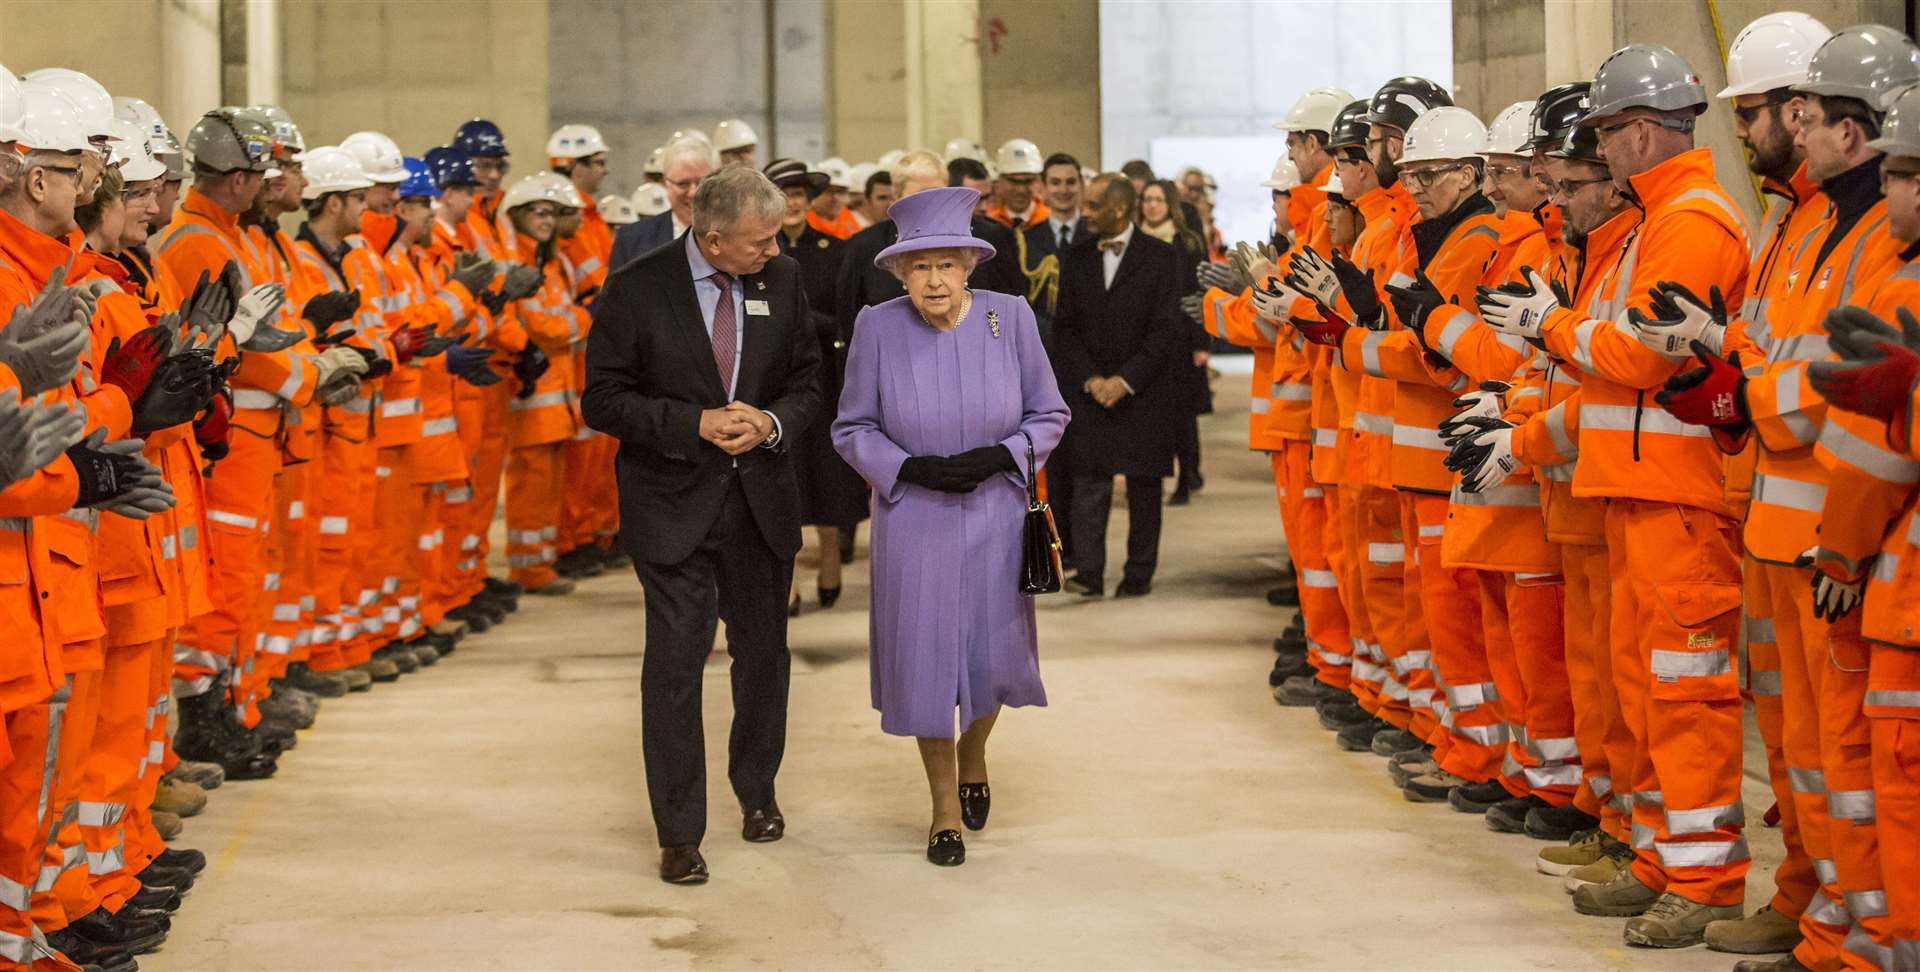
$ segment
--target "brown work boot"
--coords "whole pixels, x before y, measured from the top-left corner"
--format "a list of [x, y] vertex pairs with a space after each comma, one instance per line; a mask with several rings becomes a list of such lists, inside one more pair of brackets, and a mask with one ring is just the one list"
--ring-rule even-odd
[[1658, 948], [1681, 948], [1699, 944], [1703, 941], [1705, 929], [1711, 922], [1730, 919], [1739, 919], [1743, 913], [1742, 905], [1712, 906], [1693, 901], [1671, 892], [1662, 894], [1642, 915], [1629, 921], [1625, 926], [1624, 939], [1630, 945]]
[[192, 761], [181, 759], [172, 770], [168, 771], [163, 779], [175, 779], [195, 785], [206, 790], [218, 788], [225, 781], [225, 773], [219, 764]]
[[1570, 894], [1585, 886], [1609, 883], [1623, 871], [1629, 869], [1634, 859], [1634, 852], [1630, 846], [1610, 838], [1604, 843], [1602, 859], [1568, 872], [1563, 879], [1563, 887]]
[[1588, 915], [1618, 917], [1632, 917], [1646, 913], [1662, 897], [1660, 893], [1642, 883], [1632, 871], [1629, 863], [1621, 865], [1619, 873], [1606, 884], [1589, 884], [1573, 892], [1573, 905], [1577, 912]]
[[370, 690], [373, 684], [373, 679], [370, 673], [366, 671], [361, 667], [357, 666], [326, 673], [339, 676], [344, 679], [350, 692], [364, 692]]
[[1795, 955], [1790, 953], [1773, 959], [1753, 959], [1736, 962], [1732, 972], [1812, 972], [1800, 962]]
[[573, 593], [576, 589], [576, 584], [574, 580], [564, 577], [557, 577], [552, 581], [537, 588], [528, 589], [527, 593], [538, 596], [561, 596]]
[[183, 818], [193, 816], [203, 811], [208, 801], [207, 792], [196, 785], [169, 777], [163, 777], [160, 781], [155, 797], [151, 805], [152, 810], [167, 812]]
[[150, 813], [150, 819], [155, 829], [164, 840], [171, 840], [183, 831], [184, 825], [180, 817], [174, 814], [153, 809]]
[[1740, 954], [1761, 954], [1790, 952], [1804, 939], [1797, 921], [1779, 913], [1767, 905], [1752, 915], [1713, 922], [1705, 928], [1704, 942], [1709, 949]]
[[1536, 869], [1543, 874], [1563, 876], [1578, 868], [1591, 864], [1605, 857], [1606, 843], [1614, 839], [1598, 828], [1592, 828], [1575, 834], [1565, 845], [1544, 847], [1538, 854], [1536, 861]]
[[364, 672], [373, 682], [387, 683], [397, 681], [400, 676], [400, 669], [394, 662], [388, 659], [375, 657], [352, 669]]

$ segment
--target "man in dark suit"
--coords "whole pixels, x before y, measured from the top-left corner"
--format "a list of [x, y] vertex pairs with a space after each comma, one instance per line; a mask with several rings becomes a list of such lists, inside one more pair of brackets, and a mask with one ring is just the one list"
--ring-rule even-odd
[[654, 251], [682, 235], [691, 224], [694, 194], [701, 180], [718, 166], [717, 155], [711, 144], [700, 138], [684, 137], [663, 148], [664, 183], [670, 206], [668, 211], [644, 218], [620, 228], [616, 233], [609, 267], [616, 270], [638, 258]]
[[720, 618], [726, 619], [735, 712], [729, 745], [729, 778], [742, 808], [746, 841], [777, 841], [785, 831], [773, 784], [784, 750], [789, 668], [785, 609], [794, 558], [801, 546], [797, 486], [787, 446], [820, 412], [819, 353], [798, 266], [777, 253], [784, 197], [763, 174], [745, 166], [728, 166], [706, 178], [692, 197], [690, 229], [677, 244], [660, 248], [613, 272], [595, 305], [581, 413], [590, 427], [621, 440], [616, 466], [621, 502], [621, 539], [645, 591], [646, 639], [642, 676], [643, 744], [650, 801], [662, 849], [661, 877], [671, 883], [702, 883], [709, 874], [698, 849], [707, 824], [701, 678]]
[[1176, 425], [1184, 416], [1173, 364], [1187, 354], [1188, 325], [1179, 310], [1179, 259], [1173, 246], [1134, 230], [1132, 216], [1137, 195], [1128, 179], [1105, 173], [1093, 182], [1089, 226], [1098, 236], [1070, 245], [1063, 254], [1053, 359], [1061, 390], [1075, 414], [1063, 441], [1073, 457], [1074, 505], [1071, 516], [1076, 574], [1067, 587], [1087, 598], [1104, 595], [1105, 541], [1115, 475], [1126, 477], [1129, 523], [1126, 566], [1116, 597], [1147, 595], [1156, 565], [1162, 510], [1162, 479], [1171, 473]]

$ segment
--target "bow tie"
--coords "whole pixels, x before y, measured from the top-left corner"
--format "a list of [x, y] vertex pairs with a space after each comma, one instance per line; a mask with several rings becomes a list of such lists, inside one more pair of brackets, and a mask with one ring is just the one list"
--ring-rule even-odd
[[1100, 240], [1097, 244], [1098, 249], [1104, 252], [1109, 252], [1119, 253], [1123, 251], [1125, 246], [1126, 241], [1118, 237]]

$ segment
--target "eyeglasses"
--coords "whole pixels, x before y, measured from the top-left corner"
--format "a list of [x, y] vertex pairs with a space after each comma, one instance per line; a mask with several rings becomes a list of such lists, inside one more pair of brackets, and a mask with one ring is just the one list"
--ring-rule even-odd
[[81, 167], [75, 166], [44, 165], [37, 167], [48, 170], [65, 174], [73, 178], [77, 181], [83, 171]]
[[1650, 119], [1643, 117], [1630, 117], [1611, 125], [1595, 125], [1597, 141], [1605, 141], [1617, 133], [1643, 122], [1650, 122]]
[[1757, 119], [1762, 112], [1785, 103], [1787, 99], [1775, 96], [1771, 96], [1761, 103], [1745, 107], [1735, 106], [1733, 111], [1743, 124], [1751, 126]]
[[123, 199], [128, 202], [135, 202], [156, 195], [157, 189], [151, 186], [136, 188], [128, 188], [123, 193]]
[[1495, 179], [1503, 179], [1527, 174], [1529, 170], [1527, 166], [1506, 164], [1496, 165], [1489, 164], [1485, 168], [1486, 174]]
[[697, 187], [700, 181], [699, 178], [673, 180], [671, 179], [665, 181], [665, 185], [669, 188], [679, 191], [691, 191]]
[[1416, 171], [1402, 170], [1409, 183], [1424, 190], [1430, 188], [1442, 175], [1461, 169], [1461, 165], [1449, 165], [1441, 167]]
[[535, 206], [528, 209], [527, 214], [529, 218], [555, 218], [557, 215], [557, 211], [554, 207], [548, 206]]
[[1879, 174], [1879, 180], [1883, 195], [1892, 183], [1899, 182], [1920, 186], [1920, 171], [1899, 171], [1882, 168]]
[[1565, 196], [1570, 196], [1587, 186], [1613, 181], [1610, 175], [1587, 179], [1579, 179], [1559, 180], [1554, 183], [1553, 188], [1554, 193]]

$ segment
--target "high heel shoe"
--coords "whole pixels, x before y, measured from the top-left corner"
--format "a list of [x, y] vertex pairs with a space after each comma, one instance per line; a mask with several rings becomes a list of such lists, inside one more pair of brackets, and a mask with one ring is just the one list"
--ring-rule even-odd
[[986, 825], [990, 811], [991, 799], [989, 785], [985, 782], [979, 783], [962, 783], [957, 786], [963, 824], [971, 831], [980, 831]]
[[958, 830], [947, 829], [930, 836], [926, 853], [927, 859], [937, 866], [950, 867], [962, 865], [965, 860], [965, 845], [961, 834]]
[[827, 610], [835, 605], [842, 591], [840, 585], [830, 588], [820, 585], [817, 589], [820, 607]]

